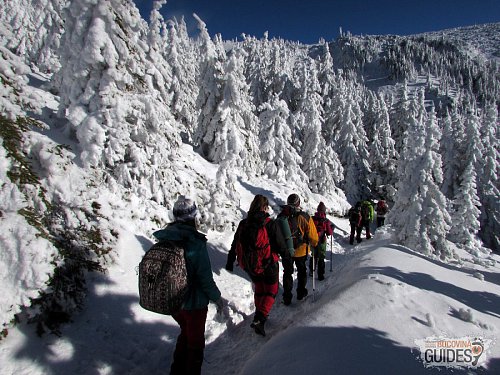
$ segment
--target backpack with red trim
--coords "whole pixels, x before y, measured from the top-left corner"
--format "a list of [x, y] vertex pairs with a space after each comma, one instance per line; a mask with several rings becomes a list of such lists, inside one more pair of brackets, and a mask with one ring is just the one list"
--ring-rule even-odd
[[326, 240], [327, 235], [329, 235], [327, 226], [329, 225], [328, 220], [327, 218], [316, 215], [314, 215], [313, 218], [314, 223], [316, 227], [317, 233], [318, 233], [319, 243], [324, 243]]
[[272, 261], [271, 248], [267, 231], [265, 225], [270, 220], [268, 219], [263, 222], [258, 222], [245, 219], [240, 224], [238, 231], [238, 236], [236, 244], [236, 254], [239, 266], [251, 276], [258, 276], [263, 274], [265, 269]]
[[386, 200], [379, 200], [377, 203], [376, 211], [379, 216], [385, 215], [387, 213], [388, 209], [387, 205], [385, 201]]

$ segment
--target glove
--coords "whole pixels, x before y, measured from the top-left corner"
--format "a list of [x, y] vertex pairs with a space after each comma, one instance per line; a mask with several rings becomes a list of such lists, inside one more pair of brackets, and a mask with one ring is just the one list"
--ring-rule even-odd
[[215, 302], [216, 306], [217, 314], [221, 315], [223, 314], [224, 302], [223, 298], [221, 297]]

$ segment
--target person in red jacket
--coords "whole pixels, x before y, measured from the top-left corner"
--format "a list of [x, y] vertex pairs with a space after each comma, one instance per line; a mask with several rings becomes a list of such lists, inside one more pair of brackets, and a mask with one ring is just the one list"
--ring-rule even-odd
[[[269, 204], [268, 199], [264, 196], [259, 194], [255, 196], [251, 204], [246, 218], [240, 222], [236, 231], [228, 258], [226, 269], [231, 268], [236, 257], [238, 258], [238, 263], [246, 271], [254, 285], [254, 296], [255, 312], [253, 321], [251, 326], [257, 334], [265, 336], [265, 331], [264, 327], [275, 301], [276, 296], [278, 292], [279, 272], [279, 255], [286, 246], [283, 242], [281, 238], [277, 233], [278, 229], [275, 220], [270, 218], [268, 212]], [[246, 269], [245, 262], [242, 257], [246, 249], [254, 249], [259, 247], [259, 251], [262, 255], [258, 262], [259, 273], [254, 272], [257, 270]]]
[[[327, 237], [332, 236], [334, 229], [333, 223], [328, 219], [326, 217], [326, 207], [324, 203], [320, 202], [317, 208], [317, 210], [312, 219], [313, 219], [318, 235], [319, 240], [317, 246], [313, 247], [312, 256], [309, 262], [309, 272], [310, 276], [314, 276], [314, 270], [317, 270], [318, 280], [324, 280], [326, 251], [327, 245]], [[313, 266], [313, 260], [314, 262], [314, 269]]]

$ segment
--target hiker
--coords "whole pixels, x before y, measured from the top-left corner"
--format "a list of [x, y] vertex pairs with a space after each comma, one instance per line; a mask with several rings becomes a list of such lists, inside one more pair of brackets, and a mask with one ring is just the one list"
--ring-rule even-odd
[[171, 315], [180, 326], [181, 331], [178, 337], [171, 366], [170, 374], [200, 374], [205, 346], [205, 324], [207, 316], [209, 300], [217, 304], [217, 312], [221, 314], [223, 306], [223, 300], [220, 292], [213, 279], [211, 265], [207, 249], [206, 236], [196, 230], [195, 218], [198, 212], [195, 202], [191, 199], [180, 196], [174, 205], [173, 210], [175, 221], [162, 230], [157, 231], [153, 234], [159, 241], [168, 240], [180, 243], [185, 250], [185, 255], [188, 280], [190, 288], [182, 308], [179, 312]]
[[373, 206], [371, 202], [367, 200], [365, 200], [361, 202], [361, 211], [362, 221], [361, 225], [365, 230], [366, 235], [366, 239], [371, 239], [370, 226], [370, 225], [374, 218], [374, 210]]
[[385, 223], [385, 216], [388, 212], [388, 208], [387, 204], [385, 200], [382, 199], [377, 202], [376, 210], [377, 216], [377, 228], [383, 226]]
[[[265, 324], [278, 292], [279, 274], [279, 255], [287, 246], [278, 234], [277, 222], [271, 219], [268, 212], [269, 202], [265, 196], [257, 194], [252, 201], [246, 218], [240, 222], [234, 236], [230, 251], [236, 254], [240, 267], [246, 271], [254, 285], [254, 295], [255, 313], [251, 326], [257, 334], [265, 336]], [[254, 259], [249, 258], [249, 251], [256, 255]]]
[[[313, 247], [312, 257], [310, 258], [309, 267], [309, 275], [314, 277], [314, 270], [317, 270], [318, 280], [324, 280], [326, 251], [327, 245], [327, 237], [333, 236], [334, 226], [330, 220], [326, 218], [326, 207], [324, 203], [320, 202], [317, 208], [317, 210], [313, 217], [313, 221], [317, 230], [319, 241], [317, 246]], [[314, 268], [313, 265], [313, 260], [314, 262]]]
[[291, 304], [292, 298], [294, 263], [297, 268], [297, 300], [301, 300], [308, 295], [308, 291], [306, 287], [307, 281], [307, 269], [306, 262], [310, 245], [314, 248], [318, 243], [318, 236], [313, 219], [306, 213], [301, 210], [300, 205], [300, 197], [296, 194], [291, 194], [287, 199], [287, 204], [282, 206], [282, 210], [279, 216], [287, 216], [293, 238], [294, 256], [286, 252], [282, 258], [283, 269], [283, 302], [286, 306]]
[[356, 234], [357, 243], [361, 242], [362, 223], [361, 208], [361, 202], [358, 201], [355, 205], [349, 209], [348, 214], [349, 221], [350, 225], [350, 238], [349, 242], [352, 246], [354, 243], [354, 238]]

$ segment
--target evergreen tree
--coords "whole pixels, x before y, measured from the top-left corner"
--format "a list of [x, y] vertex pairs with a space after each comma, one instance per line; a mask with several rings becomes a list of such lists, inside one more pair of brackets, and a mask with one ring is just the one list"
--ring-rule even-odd
[[428, 255], [434, 254], [442, 259], [451, 256], [451, 251], [446, 239], [446, 234], [449, 229], [450, 218], [446, 209], [447, 203], [444, 196], [439, 189], [442, 179], [441, 160], [438, 151], [440, 133], [433, 109], [427, 119], [425, 112], [423, 98], [423, 94], [420, 90], [417, 98], [411, 101], [410, 111], [414, 114], [412, 122], [408, 124], [406, 135], [398, 169], [399, 181], [394, 205], [388, 215], [388, 220], [394, 227], [400, 242], [407, 246]]
[[212, 161], [218, 163], [226, 159], [231, 154], [234, 167], [244, 170], [248, 175], [258, 174], [260, 165], [258, 152], [257, 139], [258, 120], [254, 113], [253, 105], [248, 94], [248, 88], [243, 75], [243, 60], [239, 53], [233, 53], [228, 60], [225, 70], [226, 74], [225, 80], [220, 83], [224, 86], [222, 98], [208, 127], [204, 139], [205, 144], [211, 142], [210, 146], [205, 148], [206, 157]]
[[303, 134], [302, 155], [302, 169], [309, 178], [309, 186], [312, 192], [326, 194], [335, 190], [335, 184], [341, 181], [343, 170], [337, 155], [333, 150], [330, 145], [327, 145], [322, 135], [322, 126], [323, 122], [322, 113], [322, 99], [314, 65], [310, 67], [304, 66], [303, 78], [302, 87], [303, 87], [302, 98], [299, 105], [298, 112], [299, 131]]
[[79, 144], [84, 167], [102, 167], [106, 182], [122, 184], [133, 192], [138, 192], [160, 202], [168, 201], [178, 184], [168, 170], [177, 168], [171, 161], [180, 143], [178, 131], [170, 112], [164, 88], [165, 82], [161, 70], [164, 65], [159, 55], [151, 54], [149, 50], [141, 48], [148, 35], [147, 28], [136, 9], [128, 1], [112, 0], [103, 1], [96, 4], [91, 0], [83, 0], [69, 4], [65, 14], [65, 33], [62, 39], [61, 69], [55, 78], [60, 92], [59, 115], [68, 119], [67, 133], [75, 136]]
[[23, 58], [24, 62], [36, 69], [43, 72], [50, 73], [57, 71], [60, 67], [58, 53], [61, 37], [65, 29], [64, 21], [62, 17], [62, 11], [67, 2], [63, 0], [2, 0], [0, 7], [0, 22], [5, 25], [8, 25], [11, 34], [7, 36], [0, 32], [0, 39], [7, 48]]
[[462, 146], [459, 144], [462, 138], [457, 138], [457, 125], [461, 123], [460, 117], [454, 107], [451, 115], [447, 110], [444, 118], [441, 121], [443, 132], [441, 143], [441, 153], [443, 156], [443, 180], [442, 191], [446, 197], [452, 199], [459, 186], [459, 178], [458, 176], [461, 170], [460, 159], [461, 161], [461, 153]]
[[269, 103], [264, 103], [259, 109], [259, 120], [261, 124], [259, 136], [261, 154], [261, 158], [263, 165], [263, 173], [271, 179], [281, 183], [295, 184], [302, 186], [308, 182], [307, 177], [299, 167], [302, 162], [301, 157], [297, 154], [292, 146], [292, 134], [288, 123], [289, 115], [289, 111], [286, 103], [274, 94]]
[[353, 204], [357, 201], [366, 199], [371, 196], [370, 185], [368, 178], [370, 171], [370, 167], [368, 163], [368, 153], [367, 140], [362, 121], [362, 113], [356, 98], [357, 93], [353, 89], [350, 96], [346, 98], [339, 109], [340, 113], [340, 117], [338, 137], [335, 142], [343, 168], [345, 173], [343, 187], [349, 202]]
[[500, 160], [500, 154], [498, 146], [498, 116], [498, 112], [495, 104], [489, 104], [486, 105], [482, 119], [482, 125], [480, 131], [482, 142], [482, 151], [483, 159], [478, 170], [480, 171], [478, 192], [481, 203], [481, 213], [480, 218], [481, 228], [480, 235], [486, 245], [493, 249], [500, 249], [500, 194], [498, 173]]
[[372, 112], [374, 117], [373, 120], [373, 126], [372, 141], [369, 150], [369, 161], [372, 172], [370, 180], [373, 181], [374, 189], [381, 196], [385, 198], [391, 198], [392, 190], [387, 186], [393, 186], [396, 181], [396, 158], [395, 143], [392, 137], [387, 106], [381, 95], [373, 100]]
[[410, 108], [410, 101], [407, 83], [405, 79], [402, 85], [398, 86], [398, 94], [394, 104], [393, 109], [390, 114], [390, 118], [391, 128], [392, 135], [395, 142], [395, 148], [396, 152], [400, 153], [402, 149], [406, 130], [408, 125], [412, 121], [411, 117]]
[[186, 141], [192, 141], [196, 126], [196, 122], [199, 115], [199, 109], [196, 104], [196, 100], [198, 92], [198, 86], [197, 77], [199, 73], [199, 68], [198, 57], [195, 51], [195, 43], [188, 37], [187, 28], [183, 17], [180, 21], [175, 20], [169, 21], [168, 36], [168, 41], [166, 47], [166, 58], [172, 70], [173, 74], [170, 89], [172, 93], [172, 112], [177, 121], [183, 125], [186, 132]]
[[217, 124], [214, 120], [217, 111], [223, 97], [224, 77], [224, 66], [226, 59], [225, 53], [220, 35], [216, 35], [214, 43], [210, 38], [204, 22], [198, 18], [198, 27], [200, 31], [200, 42], [199, 52], [202, 60], [201, 64], [199, 82], [199, 93], [197, 99], [197, 106], [200, 110], [194, 137], [195, 144], [199, 146], [201, 153], [207, 160], [212, 161], [213, 154], [212, 147], [215, 141], [215, 136], [217, 133]]

